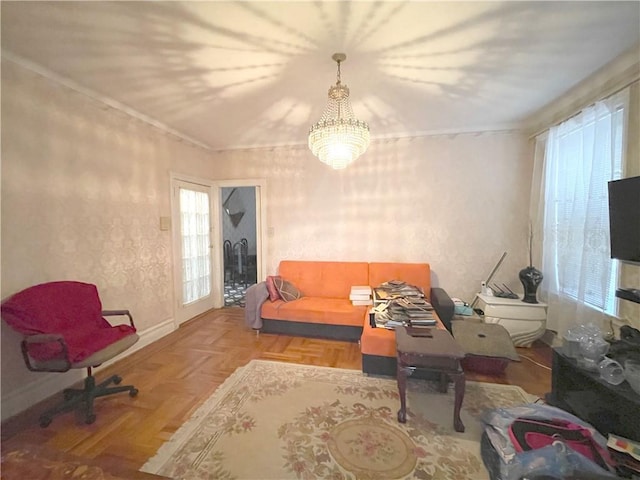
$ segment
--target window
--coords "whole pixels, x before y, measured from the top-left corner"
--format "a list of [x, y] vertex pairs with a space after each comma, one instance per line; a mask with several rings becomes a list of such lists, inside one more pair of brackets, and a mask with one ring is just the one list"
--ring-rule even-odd
[[545, 151], [544, 187], [543, 264], [548, 292], [571, 299], [605, 313], [615, 315], [615, 290], [618, 273], [618, 263], [610, 259], [607, 181], [622, 177], [626, 91], [583, 110], [580, 114], [549, 130]]
[[183, 272], [182, 278], [183, 282], [183, 303], [187, 304], [208, 296], [211, 292], [210, 228], [209, 199], [209, 193], [180, 188], [181, 229]]

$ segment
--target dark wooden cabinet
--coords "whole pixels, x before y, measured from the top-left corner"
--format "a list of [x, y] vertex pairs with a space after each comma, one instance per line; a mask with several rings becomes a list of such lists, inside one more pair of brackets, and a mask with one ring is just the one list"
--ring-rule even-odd
[[610, 432], [640, 442], [640, 395], [634, 392], [626, 381], [619, 385], [612, 385], [601, 379], [598, 372], [591, 372], [579, 367], [575, 360], [564, 355], [561, 347], [553, 349], [552, 378], [552, 391], [547, 397], [548, 403], [572, 413], [592, 425], [606, 437]]

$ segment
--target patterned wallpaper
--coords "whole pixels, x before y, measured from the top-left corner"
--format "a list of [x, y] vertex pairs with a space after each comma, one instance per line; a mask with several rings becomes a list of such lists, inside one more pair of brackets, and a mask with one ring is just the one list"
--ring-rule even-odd
[[496, 279], [518, 290], [522, 289], [516, 274], [527, 262], [528, 199], [532, 166], [529, 142], [522, 134], [510, 132], [483, 133], [406, 138], [374, 142], [366, 153], [345, 171], [333, 171], [314, 158], [306, 147], [289, 147], [216, 153], [217, 174], [225, 178], [267, 178], [267, 274], [275, 273], [279, 260], [286, 259], [421, 262], [430, 262], [435, 283], [443, 287], [452, 295], [470, 300], [503, 252], [509, 253]]
[[[208, 152], [182, 143], [136, 120], [7, 61], [2, 61], [2, 251], [1, 294], [3, 298], [30, 285], [55, 280], [70, 279], [96, 283], [105, 309], [129, 308], [139, 330], [143, 331], [173, 318], [172, 301], [173, 295], [170, 232], [159, 230], [159, 216], [170, 216], [169, 171], [181, 169], [193, 175], [211, 174]], [[24, 366], [19, 350], [19, 337], [2, 322], [2, 389], [3, 395], [35, 378]]]

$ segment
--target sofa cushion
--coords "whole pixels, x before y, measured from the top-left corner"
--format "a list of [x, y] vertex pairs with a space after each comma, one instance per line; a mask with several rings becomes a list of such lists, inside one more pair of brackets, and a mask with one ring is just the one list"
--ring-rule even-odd
[[272, 302], [281, 299], [280, 295], [274, 283], [274, 279], [276, 278], [280, 278], [281, 277], [273, 276], [267, 276], [266, 281], [266, 285], [269, 296], [269, 300]]
[[304, 297], [339, 298], [348, 300], [352, 285], [368, 285], [369, 273], [369, 264], [365, 262], [337, 262], [315, 261], [291, 261], [285, 260], [280, 262], [278, 273], [284, 279], [290, 282], [300, 290]]
[[265, 319], [294, 321], [310, 323], [322, 323], [336, 325], [348, 325], [361, 327], [365, 315], [367, 310], [367, 306], [353, 306], [348, 299], [340, 299], [309, 297], [305, 296], [297, 300], [290, 302], [285, 302], [281, 300], [272, 303], [268, 302], [263, 303], [261, 313], [261, 317]]
[[363, 329], [363, 333], [360, 340], [361, 352], [363, 354], [391, 357], [396, 357], [396, 349], [395, 334], [394, 330], [383, 328], [372, 328], [367, 318], [364, 323]]
[[273, 283], [280, 297], [283, 301], [288, 302], [299, 299], [302, 295], [300, 291], [289, 281], [285, 280], [278, 276], [273, 279]]

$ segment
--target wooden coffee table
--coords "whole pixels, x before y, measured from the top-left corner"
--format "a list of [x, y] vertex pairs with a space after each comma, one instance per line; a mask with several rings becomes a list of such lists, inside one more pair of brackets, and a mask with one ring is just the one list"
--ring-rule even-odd
[[399, 327], [395, 329], [396, 335], [397, 357], [397, 380], [401, 406], [398, 412], [398, 421], [406, 424], [406, 390], [407, 378], [416, 368], [433, 371], [439, 373], [440, 379], [440, 391], [446, 394], [449, 377], [453, 380], [455, 387], [455, 397], [453, 419], [454, 429], [458, 432], [464, 432], [464, 425], [460, 418], [460, 411], [463, 401], [465, 389], [465, 376], [460, 362], [465, 356], [464, 352], [447, 330], [436, 328], [423, 328]]

